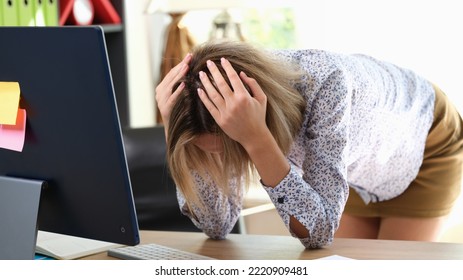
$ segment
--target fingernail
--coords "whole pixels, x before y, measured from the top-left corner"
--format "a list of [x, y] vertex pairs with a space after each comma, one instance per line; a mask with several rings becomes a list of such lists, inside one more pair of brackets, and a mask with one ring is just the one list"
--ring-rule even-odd
[[202, 71], [199, 72], [199, 77], [202, 78], [205, 76], [205, 73]]
[[228, 63], [230, 63], [226, 58], [222, 57], [221, 60], [221, 64]]
[[210, 60], [207, 60], [206, 64], [207, 62], [207, 66], [212, 66], [213, 64], [214, 63]]
[[200, 88], [197, 88], [197, 91], [199, 95], [202, 95], [203, 92], [202, 91]]

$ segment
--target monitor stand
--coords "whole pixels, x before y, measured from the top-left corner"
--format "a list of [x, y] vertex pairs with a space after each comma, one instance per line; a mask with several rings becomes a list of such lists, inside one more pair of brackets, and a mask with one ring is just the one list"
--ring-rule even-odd
[[27, 259], [32, 260], [35, 256], [35, 252], [37, 233], [37, 225], [39, 206], [41, 193], [46, 184], [44, 181], [24, 179], [20, 178], [0, 176], [0, 260], [23, 260]]

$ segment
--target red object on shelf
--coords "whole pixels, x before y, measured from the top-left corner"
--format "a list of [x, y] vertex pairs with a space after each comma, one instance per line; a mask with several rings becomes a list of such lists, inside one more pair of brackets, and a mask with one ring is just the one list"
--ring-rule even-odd
[[59, 25], [65, 25], [73, 8], [74, 2], [74, 0], [60, 0], [59, 5], [60, 8]]
[[110, 0], [92, 0], [95, 11], [95, 23], [106, 24], [120, 24], [121, 22], [121, 18], [120, 16], [114, 7]]
[[94, 9], [93, 4], [91, 0], [60, 0], [60, 19], [59, 21], [60, 25], [70, 24], [73, 25], [89, 25], [93, 23], [94, 15]]

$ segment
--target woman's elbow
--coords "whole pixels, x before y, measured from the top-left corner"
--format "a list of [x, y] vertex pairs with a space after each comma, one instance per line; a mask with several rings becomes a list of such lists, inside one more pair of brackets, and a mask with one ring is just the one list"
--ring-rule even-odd
[[203, 231], [209, 238], [217, 240], [221, 240], [226, 239], [227, 235], [232, 231], [225, 227], [214, 227], [216, 228], [212, 228], [202, 229]]
[[308, 237], [306, 238], [299, 238], [299, 239], [303, 246], [307, 249], [318, 249], [331, 245], [332, 241], [333, 243], [333, 238], [314, 238]]

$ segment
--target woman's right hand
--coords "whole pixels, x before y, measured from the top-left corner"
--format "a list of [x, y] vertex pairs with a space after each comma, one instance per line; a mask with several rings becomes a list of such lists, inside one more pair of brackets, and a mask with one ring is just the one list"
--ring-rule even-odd
[[156, 88], [156, 99], [157, 105], [161, 115], [163, 122], [166, 127], [168, 123], [172, 109], [180, 93], [181, 93], [185, 86], [183, 82], [173, 91], [174, 85], [185, 75], [188, 70], [188, 65], [191, 60], [192, 54], [187, 54], [185, 58], [180, 63], [170, 70], [161, 82]]

